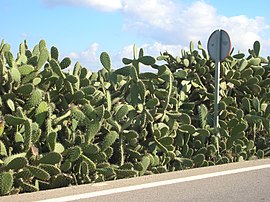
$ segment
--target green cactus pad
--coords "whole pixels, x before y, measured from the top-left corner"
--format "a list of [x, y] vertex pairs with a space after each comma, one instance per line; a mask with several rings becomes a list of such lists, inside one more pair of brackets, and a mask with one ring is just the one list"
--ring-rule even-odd
[[83, 151], [83, 153], [87, 156], [88, 156], [92, 154], [96, 154], [100, 152], [100, 147], [99, 149], [98, 145], [94, 144], [85, 144], [81, 145], [81, 147]]
[[[265, 72], [265, 68], [259, 68], [255, 70], [254, 75], [255, 76], [263, 76], [264, 75], [266, 71]], [[269, 85], [269, 82], [268, 83]]]
[[78, 121], [78, 122], [83, 123], [85, 121], [86, 117], [84, 113], [77, 107], [72, 107], [71, 109], [72, 117]]
[[45, 181], [49, 180], [51, 176], [50, 175], [48, 172], [43, 169], [39, 167], [28, 165], [27, 167], [33, 175], [34, 176], [38, 179], [40, 179], [44, 181]]
[[24, 119], [20, 117], [14, 116], [10, 114], [6, 114], [8, 115], [5, 115], [4, 119], [6, 123], [10, 125], [15, 126], [22, 124], [26, 123], [25, 122], [25, 119]]
[[194, 156], [193, 160], [196, 166], [199, 167], [203, 165], [201, 164], [203, 164], [205, 159], [205, 155], [203, 154], [196, 154], [198, 155]]
[[41, 50], [46, 48], [46, 41], [43, 39], [39, 41], [38, 48], [40, 52]]
[[79, 62], [76, 62], [74, 66], [73, 73], [74, 76], [78, 75], [76, 76], [80, 75], [80, 74], [82, 67]]
[[252, 58], [248, 60], [249, 64], [252, 65], [256, 66], [260, 64], [261, 63], [261, 59], [259, 58]]
[[6, 147], [2, 141], [0, 139], [0, 156], [7, 156], [7, 152]]
[[[141, 171], [143, 171], [144, 167], [143, 169], [143, 164], [141, 162], [138, 162], [134, 163], [134, 169], [140, 172]], [[151, 166], [151, 161], [150, 164]]]
[[251, 68], [247, 68], [241, 72], [241, 77], [247, 79], [249, 79], [253, 74], [253, 69]]
[[32, 131], [33, 133], [32, 126], [32, 120], [30, 119], [26, 119], [24, 124], [25, 128], [24, 137], [24, 151], [27, 152], [30, 148], [31, 143], [32, 139]]
[[259, 57], [260, 47], [260, 42], [259, 41], [255, 41], [253, 45], [253, 47], [254, 53], [256, 57]]
[[13, 173], [11, 172], [2, 172], [0, 175], [0, 195], [2, 196], [8, 194], [10, 192], [13, 185]]
[[166, 167], [167, 166], [159, 166], [156, 168], [158, 174], [159, 173], [164, 173], [168, 171]]
[[89, 173], [88, 164], [84, 161], [82, 161], [80, 165], [80, 171], [79, 171], [81, 175], [85, 177], [89, 175]]
[[69, 57], [65, 57], [60, 63], [59, 66], [60, 64], [61, 69], [64, 69], [70, 66], [72, 62], [70, 58]]
[[190, 134], [194, 134], [196, 131], [196, 129], [193, 125], [189, 124], [182, 124], [184, 125], [180, 125], [179, 130], [183, 132], [189, 133]]
[[95, 112], [97, 116], [98, 120], [102, 120], [104, 117], [105, 112], [105, 108], [104, 105], [102, 105], [100, 106], [95, 108]]
[[39, 70], [41, 69], [48, 59], [49, 57], [49, 53], [47, 49], [45, 48], [43, 48], [40, 52], [37, 63], [37, 65], [36, 69]]
[[110, 159], [114, 153], [114, 149], [112, 147], [108, 147], [104, 152], [106, 156], [107, 159]]
[[8, 157], [4, 160], [4, 162], [5, 168], [8, 169], [18, 170], [25, 167], [28, 163], [28, 161], [25, 157], [26, 153], [21, 153], [19, 154], [12, 155]]
[[41, 90], [37, 89], [31, 94], [31, 95], [28, 101], [28, 105], [31, 107], [35, 107], [36, 106], [42, 101], [42, 97], [43, 95]]
[[115, 74], [118, 74], [124, 76], [129, 76], [130, 74], [130, 66], [124, 66], [126, 67], [122, 67], [114, 71]]
[[178, 120], [181, 124], [191, 124], [191, 119], [189, 115], [185, 113], [166, 113], [166, 114], [174, 119]]
[[211, 144], [207, 146], [207, 154], [211, 156], [213, 156], [216, 152], [217, 150], [215, 145], [213, 144]]
[[259, 157], [261, 159], [263, 159], [265, 154], [264, 155], [264, 151], [260, 149], [257, 151], [258, 158]]
[[182, 132], [177, 132], [177, 134], [175, 140], [175, 144], [178, 146], [182, 146], [186, 143], [185, 142], [184, 136]]
[[159, 105], [160, 103], [158, 99], [156, 98], [151, 98], [153, 99], [149, 99], [146, 103], [146, 107], [149, 108], [153, 108]]
[[110, 167], [106, 167], [102, 168], [97, 168], [97, 172], [104, 175], [105, 177], [109, 179], [115, 177], [116, 175], [115, 170], [114, 172], [114, 168]]
[[55, 145], [55, 147], [53, 151], [61, 154], [61, 152], [62, 154], [65, 149], [64, 146], [60, 143], [57, 142]]
[[18, 83], [21, 81], [21, 75], [18, 69], [16, 68], [11, 68], [9, 72], [12, 79], [13, 80]]
[[4, 54], [6, 61], [9, 66], [9, 67], [13, 67], [15, 63], [14, 58], [11, 52], [10, 51], [6, 51]]
[[230, 162], [230, 159], [229, 161], [228, 157], [225, 156], [223, 157], [216, 162], [217, 166], [219, 164], [225, 164]]
[[134, 170], [126, 169], [115, 169], [115, 173], [116, 173], [118, 179], [127, 178], [134, 177], [138, 175], [138, 171]]
[[123, 131], [124, 135], [124, 137], [128, 140], [135, 139], [139, 137], [139, 135], [136, 131], [132, 130], [128, 130], [130, 131]]
[[77, 83], [79, 81], [77, 77], [73, 75], [67, 75], [66, 77], [67, 81], [68, 81], [73, 84]]
[[123, 58], [122, 61], [125, 65], [127, 65], [131, 64], [133, 60], [127, 58]]
[[0, 76], [1, 80], [0, 81], [0, 85], [2, 86], [3, 81], [2, 77], [3, 79], [4, 71], [4, 64], [1, 58], [0, 59]]
[[241, 134], [247, 129], [248, 125], [245, 123], [241, 123], [237, 124], [234, 128], [233, 126], [232, 131], [231, 133], [233, 138], [234, 137], [236, 139], [239, 137], [243, 137], [239, 134]]
[[59, 53], [58, 49], [54, 46], [52, 46], [51, 49], [51, 58], [56, 59], [54, 60], [58, 60], [59, 54]]
[[87, 126], [87, 130], [85, 134], [86, 142], [89, 143], [90, 143], [95, 136], [99, 131], [101, 127], [101, 122], [99, 121], [91, 121]]
[[52, 59], [50, 62], [50, 65], [55, 73], [61, 78], [64, 79], [66, 78], [65, 74], [61, 71], [61, 67], [60, 66], [56, 60]]
[[56, 176], [52, 181], [50, 185], [51, 185], [51, 188], [56, 188], [65, 187], [71, 184], [72, 180], [72, 177], [70, 175], [64, 174], [60, 174]]
[[22, 178], [24, 180], [28, 180], [33, 177], [32, 173], [30, 172], [28, 168], [24, 167], [24, 168], [19, 170], [18, 172], [14, 174], [14, 177], [17, 179]]
[[65, 155], [68, 160], [72, 162], [77, 161], [75, 160], [79, 159], [82, 154], [82, 149], [78, 146], [73, 146], [75, 147], [70, 147], [70, 148], [64, 151], [63, 155]]
[[155, 64], [156, 61], [154, 57], [150, 56], [141, 56], [143, 57], [139, 57], [138, 61], [144, 64], [145, 65], [151, 65]]
[[57, 175], [61, 173], [61, 170], [57, 167], [53, 165], [47, 164], [42, 164], [40, 165], [39, 166], [39, 167], [47, 172], [52, 176]]
[[32, 80], [34, 81], [32, 81], [34, 86], [38, 86], [38, 84], [40, 84], [42, 80], [40, 77], [37, 77]]
[[60, 154], [56, 152], [52, 152], [45, 154], [40, 160], [39, 158], [39, 163], [44, 164], [49, 164], [54, 165], [60, 163], [62, 161], [62, 157], [61, 154]]
[[242, 102], [244, 109], [248, 112], [252, 111], [251, 110], [251, 104], [249, 99], [245, 97], [242, 99]]
[[132, 164], [134, 163], [129, 162], [125, 163], [118, 168], [120, 169], [133, 169], [134, 165]]
[[51, 151], [54, 151], [56, 146], [57, 133], [53, 131], [54, 132], [50, 132], [47, 137], [47, 140], [46, 140], [49, 147]]
[[162, 137], [164, 138], [160, 138], [159, 141], [161, 144], [166, 145], [172, 145], [174, 141], [172, 137]]
[[72, 165], [72, 162], [68, 161], [64, 161], [61, 165], [60, 167], [61, 171], [66, 172], [67, 172], [71, 169]]
[[7, 104], [10, 109], [10, 110], [14, 112], [15, 110], [15, 106], [14, 102], [10, 99], [8, 99], [7, 102]]
[[193, 166], [193, 161], [191, 159], [187, 158], [178, 158], [178, 156], [175, 160], [180, 163], [181, 167], [181, 169], [190, 168], [194, 167]]
[[18, 93], [23, 95], [26, 96], [27, 96], [33, 92], [34, 88], [33, 84], [29, 83], [22, 85], [18, 87], [17, 91]]
[[102, 145], [101, 146], [101, 151], [104, 151], [115, 142], [118, 137], [119, 139], [119, 134], [115, 131], [111, 131], [110, 133], [106, 135], [104, 140], [103, 141]]
[[155, 142], [158, 147], [162, 152], [167, 153], [168, 151], [168, 150], [164, 145], [159, 142], [160, 141], [155, 138], [157, 137], [154, 137]]
[[25, 84], [32, 81], [37, 77], [38, 73], [37, 71], [33, 71], [33, 72], [27, 75], [22, 78], [21, 83]]
[[118, 107], [117, 106], [115, 117], [114, 115], [114, 119], [118, 121], [124, 118], [125, 114], [126, 116], [127, 114], [130, 110], [134, 109], [132, 106], [128, 105], [122, 105]]
[[141, 163], [143, 168], [140, 172], [139, 170], [139, 175], [141, 176], [145, 174], [146, 171], [150, 165], [150, 158], [148, 156], [144, 156], [141, 161]]
[[82, 154], [81, 156], [82, 160], [84, 160], [88, 165], [89, 169], [89, 173], [91, 173], [95, 171], [96, 169], [96, 164], [90, 159], [86, 156]]
[[188, 75], [187, 71], [183, 70], [178, 70], [178, 71], [173, 73], [174, 77], [177, 78], [181, 79], [185, 79]]
[[239, 53], [232, 56], [237, 59], [241, 59], [245, 57], [245, 54], [243, 53]]
[[47, 117], [48, 113], [49, 107], [47, 103], [48, 102], [43, 101], [41, 102], [40, 102], [36, 110], [35, 116], [36, 120], [37, 123], [41, 126], [45, 121]]
[[23, 191], [24, 192], [35, 192], [39, 190], [38, 187], [35, 186], [22, 180], [23, 179], [19, 179], [19, 184]]
[[20, 74], [24, 76], [25, 75], [27, 75], [34, 71], [34, 67], [32, 65], [24, 64], [26, 65], [19, 66], [18, 69], [20, 73]]
[[111, 62], [109, 54], [106, 52], [102, 52], [100, 56], [100, 60], [104, 68], [108, 71], [112, 70], [111, 69]]

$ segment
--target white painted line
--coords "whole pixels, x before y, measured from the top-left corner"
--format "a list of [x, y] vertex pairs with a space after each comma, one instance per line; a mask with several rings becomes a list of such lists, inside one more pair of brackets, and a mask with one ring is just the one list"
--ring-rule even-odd
[[37, 201], [38, 202], [65, 202], [91, 198], [96, 197], [114, 194], [132, 191], [150, 188], [168, 185], [185, 182], [209, 178], [221, 176], [233, 174], [245, 172], [258, 170], [263, 169], [270, 168], [270, 164], [266, 164], [264, 165], [254, 166], [250, 167], [235, 169], [217, 172], [199, 175], [180, 178], [168, 180], [154, 182], [150, 183], [135, 185], [123, 187], [110, 189], [106, 190], [93, 192], [68, 196]]

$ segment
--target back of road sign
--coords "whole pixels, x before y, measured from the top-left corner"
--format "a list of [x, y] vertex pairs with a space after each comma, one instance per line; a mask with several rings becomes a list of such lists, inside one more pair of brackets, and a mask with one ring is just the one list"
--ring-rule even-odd
[[211, 59], [212, 59], [215, 61], [222, 61], [230, 54], [231, 48], [231, 43], [230, 38], [227, 32], [223, 30], [217, 30], [213, 32], [209, 38], [207, 46], [209, 55], [210, 55]]

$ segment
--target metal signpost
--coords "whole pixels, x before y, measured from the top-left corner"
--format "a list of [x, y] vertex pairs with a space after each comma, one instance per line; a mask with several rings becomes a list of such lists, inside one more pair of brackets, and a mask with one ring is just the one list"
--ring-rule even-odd
[[219, 102], [220, 82], [220, 61], [223, 61], [229, 54], [231, 50], [231, 43], [230, 38], [227, 32], [223, 30], [217, 30], [213, 32], [209, 38], [207, 46], [208, 52], [210, 56], [215, 62], [215, 90], [214, 111], [214, 127], [217, 129], [219, 125], [219, 121], [218, 106]]

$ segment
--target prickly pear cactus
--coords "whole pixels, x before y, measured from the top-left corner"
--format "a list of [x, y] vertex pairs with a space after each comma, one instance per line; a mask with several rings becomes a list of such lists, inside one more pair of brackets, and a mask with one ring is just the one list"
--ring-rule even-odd
[[[102, 69], [97, 72], [93, 72], [84, 67], [78, 62], [72, 67], [72, 61], [68, 57], [60, 58], [60, 51], [55, 47], [47, 48], [45, 40], [41, 40], [32, 50], [28, 49], [27, 42], [21, 43], [16, 59], [10, 50], [10, 46], [2, 41], [0, 48], [0, 195], [22, 192], [30, 192], [66, 186], [97, 182], [166, 172], [266, 157], [270, 155], [270, 109], [269, 105], [270, 57], [264, 58], [260, 56], [260, 44], [257, 40], [247, 57], [242, 53], [232, 54], [221, 65], [221, 98], [219, 106], [220, 126], [217, 132], [213, 127], [214, 71], [214, 62], [210, 60], [206, 51], [199, 42], [197, 51], [191, 41], [189, 50], [181, 50], [182, 55], [175, 57], [166, 52], [155, 58], [144, 53], [143, 49], [138, 49], [134, 45], [132, 58], [123, 58], [124, 67], [113, 69], [113, 64], [107, 52], [101, 52], [100, 57]], [[153, 69], [148, 72], [141, 72], [141, 64]], [[157, 65], [156, 60], [161, 61]]]

